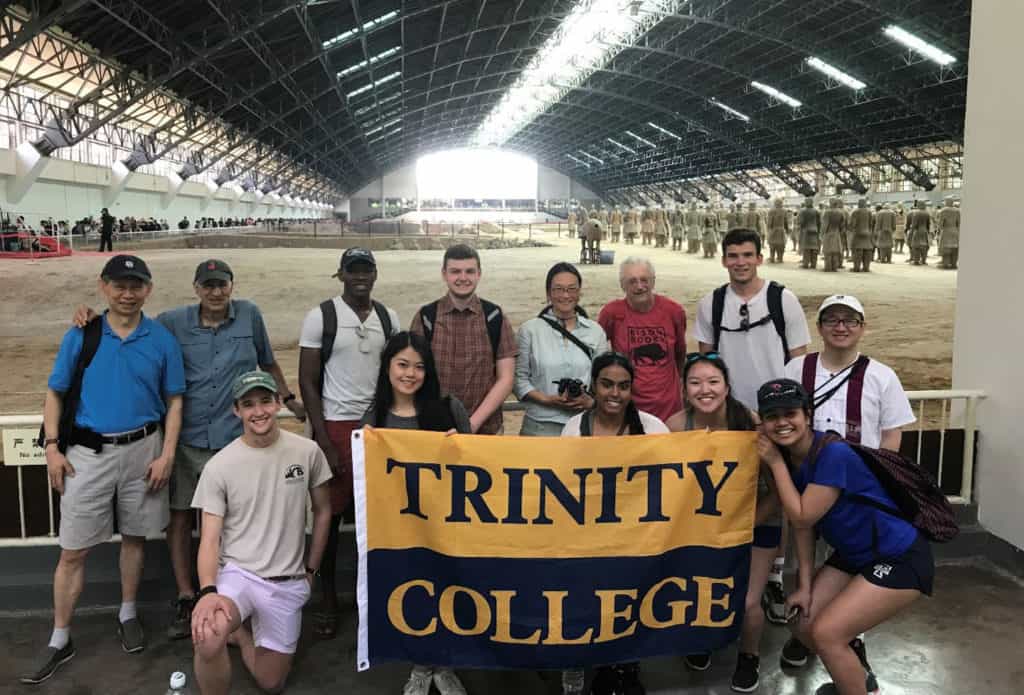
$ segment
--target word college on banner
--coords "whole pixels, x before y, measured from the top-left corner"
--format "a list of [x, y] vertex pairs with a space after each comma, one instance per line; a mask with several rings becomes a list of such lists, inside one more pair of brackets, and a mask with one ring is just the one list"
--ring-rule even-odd
[[352, 434], [359, 566], [357, 595], [359, 614], [357, 667], [362, 671], [379, 662], [398, 661], [457, 667], [554, 669], [631, 661], [660, 655], [710, 652], [738, 638], [747, 589], [759, 463], [753, 432], [696, 432], [642, 436], [541, 438], [452, 435], [430, 432], [373, 429]]

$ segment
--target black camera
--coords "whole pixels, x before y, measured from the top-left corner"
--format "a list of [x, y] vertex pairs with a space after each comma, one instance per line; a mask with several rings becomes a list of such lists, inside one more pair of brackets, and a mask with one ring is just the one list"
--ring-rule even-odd
[[581, 380], [572, 378], [564, 378], [551, 382], [558, 385], [558, 395], [565, 395], [570, 399], [575, 399], [580, 397], [584, 391], [584, 385]]

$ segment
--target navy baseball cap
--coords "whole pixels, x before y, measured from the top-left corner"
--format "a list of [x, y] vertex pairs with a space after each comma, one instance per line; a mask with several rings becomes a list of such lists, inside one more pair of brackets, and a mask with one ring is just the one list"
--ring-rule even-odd
[[145, 282], [149, 282], [153, 279], [147, 266], [143, 260], [135, 256], [122, 254], [114, 256], [108, 260], [101, 273], [101, 277], [107, 280], [116, 280], [131, 277], [139, 279]]
[[774, 411], [796, 408], [802, 409], [809, 405], [810, 400], [807, 393], [802, 384], [792, 379], [781, 378], [771, 380], [762, 385], [758, 390], [757, 395], [758, 410], [761, 415]]

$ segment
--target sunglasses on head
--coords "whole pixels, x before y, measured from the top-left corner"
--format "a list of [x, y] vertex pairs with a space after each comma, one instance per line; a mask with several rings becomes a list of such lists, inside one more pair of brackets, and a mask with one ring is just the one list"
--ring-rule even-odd
[[700, 360], [720, 360], [721, 358], [720, 354], [715, 351], [705, 353], [697, 352], [687, 353], [685, 360], [686, 364], [691, 364]]

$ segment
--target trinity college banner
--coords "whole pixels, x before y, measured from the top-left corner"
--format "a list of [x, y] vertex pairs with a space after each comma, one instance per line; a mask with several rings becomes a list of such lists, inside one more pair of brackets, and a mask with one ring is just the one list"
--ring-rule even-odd
[[697, 432], [641, 436], [548, 438], [457, 435], [415, 431], [375, 429], [352, 434], [359, 564], [358, 585], [358, 669], [393, 660], [440, 666], [547, 669], [623, 662], [661, 655], [709, 652], [736, 640], [743, 618], [759, 465], [753, 432]]

